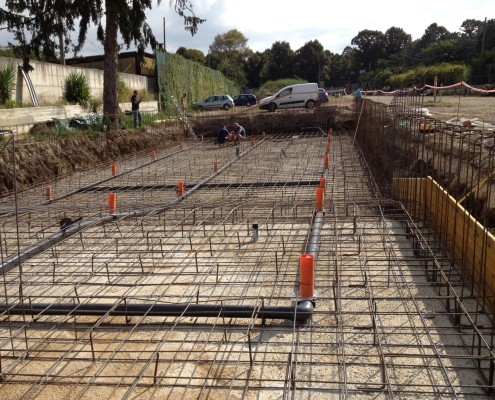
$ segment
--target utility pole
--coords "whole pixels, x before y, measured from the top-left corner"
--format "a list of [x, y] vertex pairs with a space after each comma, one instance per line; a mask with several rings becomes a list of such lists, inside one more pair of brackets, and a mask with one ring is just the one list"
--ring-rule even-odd
[[163, 51], [167, 51], [167, 42], [165, 34], [165, 17], [163, 17]]

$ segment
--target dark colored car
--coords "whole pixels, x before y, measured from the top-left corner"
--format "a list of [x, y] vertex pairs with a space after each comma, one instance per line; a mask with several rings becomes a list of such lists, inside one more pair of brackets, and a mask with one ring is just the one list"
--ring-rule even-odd
[[329, 101], [329, 97], [327, 91], [323, 88], [319, 88], [318, 94], [320, 103], [325, 103]]
[[233, 97], [233, 98], [235, 106], [245, 106], [249, 107], [257, 103], [257, 100], [255, 96], [251, 94], [242, 94], [238, 95]]

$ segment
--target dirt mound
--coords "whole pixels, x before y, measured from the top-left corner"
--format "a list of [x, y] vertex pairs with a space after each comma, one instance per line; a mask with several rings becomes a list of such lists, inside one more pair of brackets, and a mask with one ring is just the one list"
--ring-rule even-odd
[[[166, 146], [176, 144], [180, 135], [177, 128], [171, 127], [164, 128], [158, 127], [148, 127], [143, 129], [116, 131], [108, 133], [88, 136], [79, 136], [65, 139], [23, 144], [16, 144], [16, 161], [17, 167], [16, 171], [18, 190], [22, 189], [28, 186], [35, 185], [79, 170], [83, 170], [102, 163], [110, 162], [119, 157], [134, 154], [149, 148]], [[13, 189], [13, 148], [9, 143], [0, 154], [0, 193], [5, 193]]]

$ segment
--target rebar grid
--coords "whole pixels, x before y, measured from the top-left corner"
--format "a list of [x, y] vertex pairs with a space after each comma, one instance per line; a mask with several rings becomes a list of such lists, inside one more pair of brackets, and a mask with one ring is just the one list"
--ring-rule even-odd
[[[257, 319], [257, 310], [267, 306], [290, 305], [298, 294], [298, 261], [306, 246], [313, 215], [315, 191], [322, 173], [327, 137], [317, 134], [275, 136], [255, 145], [242, 143], [238, 158], [235, 146], [220, 149], [205, 141], [172, 157], [143, 166], [143, 168], [43, 206], [24, 207], [18, 226], [23, 249], [57, 231], [60, 216], [80, 216], [92, 222], [43, 251], [2, 274], [2, 303], [25, 305], [24, 316], [4, 311], [0, 328], [1, 395], [11, 398], [214, 398], [476, 398], [484, 398], [487, 387], [478, 372], [490, 369], [494, 358], [481, 334], [491, 334], [491, 320], [476, 311], [476, 303], [459, 303], [455, 294], [460, 276], [427, 230], [408, 217], [401, 204], [381, 197], [367, 166], [346, 135], [331, 137], [324, 219], [316, 265], [316, 309], [309, 323]], [[226, 318], [220, 309], [216, 317], [111, 316], [111, 308], [104, 316], [50, 315], [49, 308], [61, 303], [88, 304], [132, 305], [137, 304], [233, 304], [254, 306], [252, 318]], [[184, 198], [178, 198], [174, 186], [182, 178], [191, 187], [213, 175], [214, 160], [227, 168]], [[118, 214], [109, 219], [104, 197], [113, 188], [118, 195]], [[30, 304], [48, 304], [47, 310], [31, 315]], [[6, 236], [10, 251], [1, 254], [16, 254], [14, 238]], [[259, 237], [253, 238], [252, 223], [259, 225]]]

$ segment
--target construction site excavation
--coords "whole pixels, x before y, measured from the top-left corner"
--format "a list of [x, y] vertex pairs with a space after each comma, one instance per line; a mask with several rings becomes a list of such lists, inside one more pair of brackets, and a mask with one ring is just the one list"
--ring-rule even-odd
[[[13, 189], [0, 198], [0, 399], [484, 399], [494, 396], [494, 245], [490, 222], [494, 163], [493, 131], [446, 124], [420, 113], [420, 96], [402, 97], [382, 105], [366, 99], [345, 107], [351, 124], [335, 124], [339, 108], [327, 107], [296, 112], [239, 116], [250, 136], [240, 143], [219, 147], [202, 117], [188, 121], [195, 131], [175, 140], [37, 184]], [[14, 154], [24, 145], [5, 134], [2, 151]], [[153, 126], [154, 135], [165, 134], [166, 126]], [[287, 129], [287, 121], [305, 120]], [[461, 216], [470, 226], [461, 232]], [[13, 167], [14, 182], [21, 167]], [[465, 245], [454, 247], [460, 237]], [[466, 250], [474, 239], [474, 251]]]

